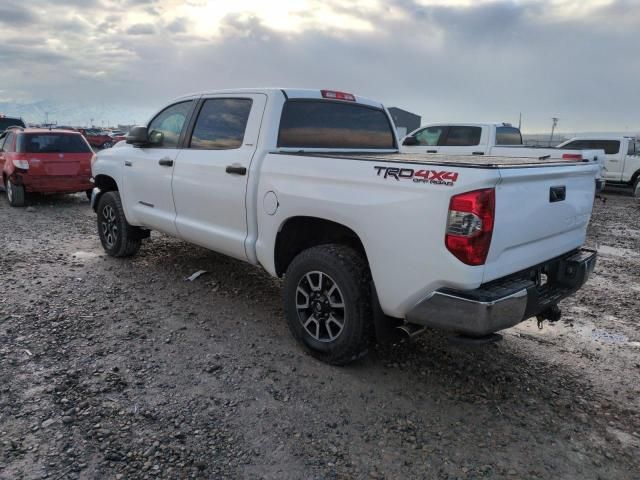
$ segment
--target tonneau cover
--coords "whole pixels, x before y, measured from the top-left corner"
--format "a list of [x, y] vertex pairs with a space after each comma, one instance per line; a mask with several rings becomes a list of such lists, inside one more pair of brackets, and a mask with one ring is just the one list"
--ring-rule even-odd
[[587, 165], [591, 162], [553, 159], [543, 157], [539, 158], [494, 156], [430, 154], [424, 153], [372, 153], [334, 152], [302, 152], [279, 151], [272, 153], [286, 155], [298, 155], [310, 157], [337, 158], [352, 160], [403, 163], [411, 163], [433, 165], [462, 166], [473, 168], [496, 168], [554, 166]]

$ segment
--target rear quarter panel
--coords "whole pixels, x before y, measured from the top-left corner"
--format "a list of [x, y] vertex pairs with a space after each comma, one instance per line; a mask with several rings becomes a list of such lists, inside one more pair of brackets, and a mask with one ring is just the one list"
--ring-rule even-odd
[[[498, 171], [494, 169], [443, 167], [407, 163], [385, 162], [279, 154], [268, 154], [263, 163], [258, 187], [257, 202], [258, 236], [256, 247], [257, 259], [271, 274], [275, 275], [274, 248], [278, 232], [288, 219], [298, 216], [308, 216], [329, 220], [343, 225], [354, 231], [363, 243], [383, 311], [389, 315], [403, 317], [408, 309], [435, 289], [446, 286], [463, 289], [477, 288], [482, 281], [484, 267], [471, 267], [463, 264], [447, 251], [444, 245], [445, 228], [450, 197], [456, 193], [494, 186], [498, 180]], [[385, 178], [376, 167], [437, 170], [445, 170], [458, 173], [458, 178], [453, 186], [418, 183], [408, 179]], [[278, 198], [279, 207], [274, 215], [267, 215], [263, 202], [266, 192], [274, 192]]]

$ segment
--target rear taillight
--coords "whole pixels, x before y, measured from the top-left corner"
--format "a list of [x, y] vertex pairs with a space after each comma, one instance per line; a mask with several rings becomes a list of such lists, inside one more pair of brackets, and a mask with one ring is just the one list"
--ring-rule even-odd
[[19, 160], [16, 159], [12, 160], [14, 166], [19, 169], [24, 170], [28, 170], [29, 168], [29, 162], [26, 160]]
[[494, 223], [495, 205], [495, 189], [482, 189], [453, 196], [450, 202], [445, 240], [446, 247], [454, 256], [467, 265], [483, 265], [486, 260], [491, 241]]
[[352, 94], [338, 91], [325, 90], [321, 90], [321, 93], [324, 98], [340, 100], [351, 101], [356, 101], [356, 97]]
[[565, 160], [582, 160], [582, 155], [580, 154], [568, 154], [566, 153], [562, 155], [562, 159]]

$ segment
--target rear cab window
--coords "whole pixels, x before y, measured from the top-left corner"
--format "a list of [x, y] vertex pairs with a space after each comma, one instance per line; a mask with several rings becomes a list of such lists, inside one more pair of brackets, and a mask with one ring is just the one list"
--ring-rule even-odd
[[523, 144], [521, 132], [518, 128], [512, 127], [501, 126], [496, 128], [496, 145], [521, 145]]
[[77, 134], [43, 133], [27, 133], [18, 136], [17, 149], [17, 153], [91, 153], [92, 151], [88, 144], [81, 135]]
[[281, 117], [277, 144], [279, 148], [354, 149], [393, 149], [397, 148], [392, 126], [386, 112], [381, 109], [360, 104], [326, 100], [290, 99], [284, 105]]

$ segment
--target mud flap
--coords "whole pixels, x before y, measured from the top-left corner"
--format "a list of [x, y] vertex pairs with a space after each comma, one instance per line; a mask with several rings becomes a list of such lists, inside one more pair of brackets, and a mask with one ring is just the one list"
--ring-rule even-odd
[[379, 301], [374, 283], [371, 281], [371, 305], [373, 317], [375, 338], [376, 342], [381, 345], [387, 345], [399, 342], [404, 338], [400, 331], [396, 328], [404, 324], [403, 320], [388, 316], [382, 311]]

